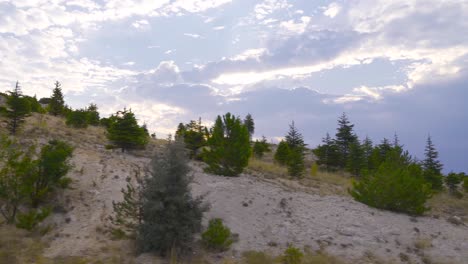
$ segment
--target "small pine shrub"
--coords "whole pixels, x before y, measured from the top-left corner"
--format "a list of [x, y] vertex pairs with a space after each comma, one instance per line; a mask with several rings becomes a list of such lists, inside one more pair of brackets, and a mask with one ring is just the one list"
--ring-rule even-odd
[[452, 194], [456, 195], [458, 191], [458, 187], [459, 185], [463, 180], [463, 174], [459, 174], [451, 172], [444, 178], [446, 185], [447, 185], [450, 192]]
[[17, 216], [17, 220], [16, 227], [18, 228], [25, 229], [29, 231], [33, 230], [36, 226], [49, 216], [51, 212], [51, 208], [43, 208], [36, 210], [32, 210], [26, 213], [19, 213]]
[[289, 246], [285, 251], [282, 259], [284, 264], [299, 264], [301, 263], [304, 256], [304, 255], [301, 251], [301, 250], [293, 246]]
[[393, 211], [401, 212], [419, 216], [429, 209], [425, 205], [426, 201], [432, 196], [431, 186], [424, 179], [422, 170], [420, 166], [416, 164], [405, 164], [397, 153], [393, 153], [385, 162], [381, 164], [377, 171], [373, 174], [365, 175], [360, 181], [353, 183], [353, 189], [349, 192], [356, 200], [372, 207]]
[[231, 238], [231, 232], [229, 228], [224, 225], [221, 219], [216, 218], [210, 220], [207, 230], [202, 234], [202, 241], [208, 248], [222, 251], [228, 249], [233, 242]]

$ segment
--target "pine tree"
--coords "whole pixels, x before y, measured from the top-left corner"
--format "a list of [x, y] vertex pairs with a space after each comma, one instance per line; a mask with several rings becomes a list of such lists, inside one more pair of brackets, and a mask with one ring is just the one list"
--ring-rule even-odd
[[316, 156], [318, 160], [317, 159], [317, 164], [320, 165], [324, 166], [327, 171], [334, 168], [338, 166], [338, 162], [339, 154], [338, 149], [334, 141], [330, 136], [328, 132], [325, 138], [322, 139], [322, 144], [313, 150], [313, 152]]
[[20, 86], [19, 87], [19, 82], [16, 82], [15, 89], [9, 93], [7, 100], [7, 105], [8, 107], [6, 115], [8, 118], [7, 125], [9, 132], [14, 136], [18, 130], [20, 126], [24, 121], [25, 117], [30, 113], [30, 104], [28, 100], [23, 97]]
[[134, 113], [130, 110], [123, 109], [123, 111], [119, 111], [114, 115], [110, 118], [111, 122], [108, 131], [108, 138], [112, 143], [121, 148], [122, 152], [130, 149], [141, 148], [145, 147], [148, 142], [148, 137], [146, 133], [143, 128], [139, 126], [135, 117]]
[[424, 171], [424, 176], [427, 181], [432, 184], [432, 189], [437, 190], [441, 190], [443, 186], [443, 180], [441, 171], [442, 171], [443, 166], [438, 159], [438, 153], [434, 145], [430, 136], [430, 134], [427, 139], [427, 142], [425, 150], [425, 158], [422, 163]]
[[337, 132], [335, 136], [335, 144], [337, 145], [340, 155], [339, 160], [339, 164], [338, 162], [340, 168], [344, 168], [348, 159], [350, 148], [350, 144], [357, 140], [357, 136], [354, 134], [353, 129], [354, 125], [350, 123], [346, 114], [344, 112], [338, 120], [338, 125]]
[[59, 115], [63, 115], [65, 112], [65, 104], [62, 92], [62, 90], [60, 82], [56, 81], [55, 84], [55, 89], [54, 87], [53, 92], [49, 105], [49, 113], [55, 116]]
[[305, 153], [305, 148], [306, 144], [304, 142], [302, 134], [297, 130], [293, 121], [290, 126], [288, 133], [285, 137], [285, 141], [289, 148], [289, 155], [287, 163], [289, 175], [295, 177], [301, 177], [305, 171], [304, 160]]
[[222, 117], [218, 116], [217, 118], [210, 137], [207, 143], [210, 150], [205, 150], [203, 154], [205, 162], [209, 165], [208, 171], [219, 175], [232, 176], [236, 176], [242, 172], [244, 168], [248, 165], [248, 161], [251, 153], [251, 149], [248, 130], [246, 126], [241, 122], [240, 118], [234, 116], [228, 113]]
[[281, 165], [286, 165], [288, 161], [289, 157], [290, 150], [288, 144], [284, 141], [282, 140], [278, 145], [277, 149], [274, 156], [274, 160], [280, 164]]
[[206, 135], [205, 133], [206, 127], [202, 125], [200, 117], [198, 121], [192, 120], [186, 125], [180, 123], [176, 132], [176, 138], [182, 138], [186, 146], [186, 148], [190, 150], [190, 158], [193, 158], [198, 150], [204, 146], [206, 146]]
[[365, 167], [366, 163], [364, 150], [362, 146], [357, 139], [356, 141], [350, 144], [349, 150], [349, 154], [346, 166], [346, 170], [355, 176], [361, 176]]
[[142, 193], [143, 197], [143, 205], [142, 222], [137, 231], [137, 244], [140, 252], [154, 252], [164, 256], [172, 250], [176, 250], [179, 254], [187, 251], [194, 238], [195, 233], [199, 232], [201, 228], [201, 222], [203, 213], [207, 208], [202, 202], [202, 197], [194, 198], [192, 197], [189, 186], [191, 179], [188, 174], [190, 169], [188, 165], [188, 161], [183, 144], [179, 141], [169, 143], [165, 150], [154, 158], [151, 163], [152, 168], [150, 177], [146, 181], [145, 186]]
[[76, 109], [78, 110], [73, 110], [69, 113], [67, 114], [66, 119], [66, 125], [69, 126], [76, 128], [86, 128], [88, 125], [88, 113], [86, 110], [82, 109]]
[[372, 171], [376, 169], [373, 165], [372, 161], [372, 157], [373, 149], [374, 149], [372, 140], [367, 136], [366, 137], [363, 142], [362, 146], [364, 162], [364, 172], [366, 173]]
[[265, 136], [262, 136], [262, 141], [256, 140], [253, 146], [253, 153], [256, 158], [261, 159], [263, 156], [265, 152], [270, 152], [269, 144], [268, 144], [266, 139]]
[[91, 103], [86, 110], [87, 114], [87, 123], [90, 125], [94, 126], [98, 126], [100, 123], [100, 116], [98, 110], [98, 108], [96, 104]]
[[253, 135], [255, 130], [255, 126], [254, 121], [250, 113], [247, 115], [244, 120], [244, 124], [247, 128], [249, 134], [249, 138], [251, 139]]

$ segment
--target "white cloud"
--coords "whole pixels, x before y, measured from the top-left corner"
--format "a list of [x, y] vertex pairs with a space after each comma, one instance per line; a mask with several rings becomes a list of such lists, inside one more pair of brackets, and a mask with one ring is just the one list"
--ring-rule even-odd
[[188, 37], [196, 39], [203, 38], [202, 36], [198, 34], [188, 33], [184, 33], [183, 35]]
[[334, 3], [329, 4], [326, 8], [323, 14], [328, 17], [333, 18], [341, 11], [341, 6], [338, 4], [334, 2]]
[[224, 26], [217, 26], [212, 28], [214, 29], [212, 30], [219, 31], [217, 30], [222, 30], [226, 27]]
[[291, 7], [287, 0], [264, 0], [262, 3], [258, 4], [254, 7], [254, 12], [256, 19], [261, 20], [265, 19], [267, 17], [277, 11], [287, 9]]
[[141, 19], [143, 20], [138, 20], [132, 23], [132, 26], [137, 29], [143, 30], [144, 29], [149, 29], [149, 25], [150, 25], [149, 21], [145, 19]]
[[174, 53], [176, 50], [177, 49], [171, 49], [166, 51], [163, 53], [167, 55]]
[[299, 20], [300, 21], [296, 22], [293, 20], [285, 21], [280, 23], [280, 28], [286, 31], [287, 33], [300, 34], [304, 33], [311, 20], [311, 17], [306, 16], [302, 16]]

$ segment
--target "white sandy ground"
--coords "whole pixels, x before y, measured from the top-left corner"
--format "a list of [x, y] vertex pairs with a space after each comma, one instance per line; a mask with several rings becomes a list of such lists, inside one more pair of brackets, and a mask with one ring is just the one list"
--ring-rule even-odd
[[[206, 199], [211, 205], [210, 211], [205, 214], [205, 226], [209, 218], [217, 217], [222, 218], [232, 231], [239, 235], [239, 239], [225, 255], [240, 256], [241, 252], [249, 250], [265, 250], [280, 254], [290, 242], [298, 247], [309, 246], [315, 249], [324, 248], [328, 253], [350, 259], [358, 258], [370, 254], [378, 256], [382, 259], [400, 261], [400, 253], [406, 254], [415, 263], [421, 263], [423, 255], [428, 256], [434, 261], [442, 260], [446, 263], [468, 263], [468, 227], [454, 225], [441, 218], [437, 219], [428, 217], [413, 218], [409, 216], [370, 208], [347, 197], [337, 196], [321, 196], [299, 191], [292, 191], [272, 180], [267, 180], [245, 174], [235, 178], [220, 177], [204, 173], [199, 163], [191, 163], [195, 177], [192, 189], [194, 195], [207, 194]], [[50, 247], [46, 251], [46, 256], [91, 256], [100, 254], [109, 243], [119, 243], [122, 251], [130, 251], [130, 242], [109, 242], [108, 236], [100, 232], [107, 224], [106, 218], [112, 213], [112, 201], [122, 199], [120, 189], [124, 187], [126, 177], [133, 175], [135, 169], [142, 168], [149, 162], [148, 158], [106, 150], [102, 146], [83, 143], [75, 149], [73, 160], [75, 167], [69, 176], [74, 179], [73, 189], [65, 191], [58, 199], [66, 211], [60, 213], [56, 213], [48, 221], [57, 225], [48, 236], [51, 241]], [[418, 250], [416, 244], [428, 240], [430, 245]]]

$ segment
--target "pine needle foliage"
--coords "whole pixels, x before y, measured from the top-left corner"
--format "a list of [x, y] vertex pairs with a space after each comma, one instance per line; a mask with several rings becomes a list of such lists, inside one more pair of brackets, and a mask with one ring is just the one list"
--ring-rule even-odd
[[203, 154], [204, 160], [208, 165], [207, 171], [218, 175], [231, 176], [236, 176], [243, 172], [243, 169], [248, 165], [248, 161], [251, 154], [251, 149], [248, 130], [239, 118], [227, 112], [223, 117], [219, 116], [217, 118], [209, 139], [208, 140], [208, 149], [205, 150]]
[[129, 110], [124, 109], [123, 111], [119, 111], [108, 119], [110, 123], [107, 130], [108, 134], [107, 135], [109, 140], [118, 147], [124, 152], [129, 149], [144, 148], [149, 140], [148, 136], [146, 132], [143, 128], [138, 125], [137, 120], [133, 112]]
[[65, 103], [60, 82], [56, 81], [54, 85], [56, 86], [53, 90], [48, 107], [48, 109], [49, 113], [55, 116], [62, 115], [64, 115], [66, 110]]
[[179, 141], [175, 141], [168, 144], [164, 150], [156, 155], [151, 163], [151, 174], [146, 181], [144, 186], [142, 195], [143, 199], [143, 206], [142, 223], [137, 230], [137, 244], [140, 252], [154, 252], [164, 256], [174, 249], [180, 254], [186, 253], [190, 247], [196, 233], [200, 231], [203, 212], [208, 208], [202, 203], [202, 197], [193, 198], [190, 192], [189, 185], [192, 179], [189, 175], [188, 157], [185, 149], [183, 143]]
[[432, 193], [430, 185], [426, 184], [421, 167], [417, 164], [413, 162], [408, 163], [408, 157], [404, 154], [399, 153], [396, 151], [392, 151], [376, 171], [368, 175], [363, 176], [362, 179], [353, 184], [353, 189], [349, 192], [356, 200], [372, 207], [393, 211], [406, 213], [412, 215], [420, 215], [429, 209], [425, 205], [426, 201], [431, 197]]
[[15, 135], [17, 132], [20, 126], [24, 121], [25, 117], [31, 112], [30, 102], [23, 96], [20, 86], [17, 81], [14, 90], [8, 92], [9, 96], [7, 98], [7, 108], [6, 115], [8, 119], [7, 122], [7, 127], [11, 135]]

